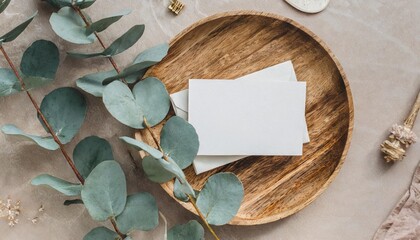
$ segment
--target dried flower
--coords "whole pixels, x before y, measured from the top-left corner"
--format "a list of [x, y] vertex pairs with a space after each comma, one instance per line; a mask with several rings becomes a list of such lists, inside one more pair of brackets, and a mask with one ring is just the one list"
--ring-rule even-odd
[[20, 213], [20, 201], [17, 201], [13, 204], [12, 200], [9, 198], [7, 198], [6, 202], [2, 202], [4, 201], [0, 200], [0, 218], [6, 218], [8, 222], [8, 225], [11, 227], [15, 226], [19, 221], [18, 216]]

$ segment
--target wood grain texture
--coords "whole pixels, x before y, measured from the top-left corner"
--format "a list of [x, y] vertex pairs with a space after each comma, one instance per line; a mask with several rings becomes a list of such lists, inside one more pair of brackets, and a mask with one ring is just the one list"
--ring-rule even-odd
[[[288, 216], [300, 210], [309, 204], [324, 191], [338, 173], [344, 161], [349, 147], [353, 126], [353, 104], [349, 85], [343, 70], [337, 59], [321, 39], [304, 27], [290, 19], [271, 14], [249, 11], [239, 11], [219, 14], [203, 19], [183, 31], [170, 42], [169, 54], [163, 61], [149, 70], [147, 75], [159, 77], [165, 84], [169, 92], [173, 93], [188, 88], [188, 79], [196, 78], [234, 79], [258, 70], [289, 60], [293, 62], [298, 79], [307, 82], [306, 116], [311, 142], [304, 145], [303, 157], [271, 156], [253, 156], [196, 176], [192, 167], [185, 169], [187, 178], [195, 189], [201, 189], [208, 177], [219, 172], [233, 172], [242, 180], [245, 190], [245, 196], [237, 216], [229, 223], [236, 225], [253, 225], [271, 222]], [[136, 138], [154, 144], [146, 130], [136, 133]], [[173, 197], [173, 181], [161, 185], [165, 191]], [[188, 203], [179, 203], [189, 210], [194, 212], [193, 207]], [[164, 122], [154, 128], [155, 133], [159, 134]], [[168, 118], [175, 113], [171, 109]]]

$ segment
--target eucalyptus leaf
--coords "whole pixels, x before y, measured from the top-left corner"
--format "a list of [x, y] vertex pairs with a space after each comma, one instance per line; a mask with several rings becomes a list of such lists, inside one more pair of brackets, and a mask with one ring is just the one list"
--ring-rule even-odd
[[182, 185], [178, 179], [175, 179], [173, 190], [174, 196], [179, 200], [184, 202], [188, 202], [189, 201], [189, 197], [182, 191]]
[[[86, 104], [84, 96], [76, 89], [67, 87], [59, 88], [54, 90], [44, 97], [40, 107], [41, 111], [52, 128], [56, 136], [61, 140], [63, 144], [69, 143], [77, 133], [83, 123], [86, 113]], [[48, 133], [48, 130], [39, 116], [38, 118]]]
[[88, 176], [95, 167], [102, 162], [108, 160], [112, 160], [114, 159], [111, 146], [107, 140], [95, 136], [91, 136], [84, 139], [78, 143], [73, 152], [73, 160], [78, 170], [84, 178], [87, 178]]
[[34, 14], [25, 21], [10, 31], [4, 35], [0, 37], [0, 45], [3, 43], [12, 41], [16, 39], [26, 28], [31, 22], [38, 12], [35, 12]]
[[63, 180], [47, 174], [43, 174], [34, 178], [31, 182], [31, 184], [37, 186], [42, 185], [46, 185], [68, 196], [79, 196], [81, 192], [82, 188], [82, 185], [80, 184], [71, 183], [67, 181]]
[[140, 38], [143, 34], [144, 30], [144, 25], [135, 25], [120, 37], [114, 41], [111, 45], [102, 52], [94, 53], [80, 53], [68, 52], [68, 56], [69, 55], [76, 58], [89, 58], [101, 56], [102, 57], [110, 57], [118, 54], [125, 51], [126, 50], [135, 44]]
[[78, 79], [75, 84], [81, 89], [97, 97], [102, 97], [105, 87], [103, 84], [103, 80], [109, 77], [116, 76], [114, 75], [118, 74], [115, 69], [105, 72], [101, 72], [90, 74]]
[[0, 0], [0, 13], [1, 13], [6, 9], [9, 4], [11, 0]]
[[203, 214], [209, 224], [216, 225], [223, 225], [228, 223], [235, 216], [238, 211], [244, 196], [244, 190], [241, 182], [233, 173], [217, 173], [209, 178], [197, 198], [197, 205], [199, 209]]
[[126, 68], [122, 70], [120, 74], [110, 77], [104, 80], [104, 84], [107, 84], [111, 82], [120, 78], [124, 78], [129, 83], [133, 83], [143, 76], [146, 70], [151, 66], [159, 62], [166, 56], [170, 46], [166, 43], [152, 47], [142, 52], [137, 56], [132, 64]]
[[92, 171], [87, 178], [81, 192], [82, 199], [89, 213], [94, 220], [99, 221], [105, 221], [111, 217], [115, 217], [122, 213], [126, 204], [127, 192], [125, 175], [119, 164], [115, 161], [104, 161], [97, 165]]
[[86, 44], [93, 43], [97, 38], [92, 34], [86, 34], [86, 25], [84, 21], [80, 15], [76, 11], [70, 7], [62, 7], [57, 13], [53, 13], [50, 18], [50, 23], [55, 33], [62, 38], [67, 41], [77, 44]]
[[122, 123], [130, 127], [138, 129], [143, 129], [145, 126], [143, 120], [145, 117], [149, 125], [154, 126], [161, 122], [166, 116], [170, 107], [170, 101], [168, 93], [162, 82], [156, 78], [149, 77], [141, 81], [134, 86], [133, 91], [123, 83], [118, 81], [115, 81], [108, 85], [106, 87], [103, 93], [103, 100], [104, 104], [113, 117]]
[[163, 155], [160, 151], [145, 143], [129, 137], [123, 136], [125, 137], [120, 137], [121, 140], [137, 150], [141, 151], [141, 150], [145, 151], [155, 158], [162, 158], [163, 156]]
[[171, 228], [168, 232], [168, 240], [204, 240], [204, 228], [196, 220], [192, 220], [187, 223], [182, 225], [177, 225]]
[[21, 91], [21, 87], [19, 81], [14, 73], [11, 69], [4, 68], [0, 68], [0, 97], [5, 96], [11, 95], [17, 93]]
[[68, 206], [76, 204], [83, 204], [83, 201], [80, 199], [73, 199], [71, 200], [65, 200], [63, 204], [63, 205]]
[[105, 227], [99, 227], [92, 229], [88, 234], [84, 236], [83, 240], [115, 240], [120, 239], [118, 234], [115, 232]]
[[45, 78], [54, 79], [58, 68], [59, 62], [59, 51], [56, 45], [52, 42], [44, 40], [38, 40], [33, 43], [28, 49], [26, 49], [23, 55], [20, 66], [21, 71], [25, 76]]
[[58, 8], [69, 7], [76, 6], [82, 9], [91, 6], [97, 0], [42, 0], [47, 2], [53, 6]]
[[191, 196], [195, 198], [196, 197], [195, 192], [191, 185], [190, 185], [186, 179], [185, 175], [181, 168], [177, 165], [175, 161], [169, 157], [165, 158], [167, 159], [163, 159], [161, 158], [156, 160], [160, 163], [160, 164], [166, 171], [170, 172], [176, 176], [180, 183], [179, 187], [179, 191]]
[[135, 230], [148, 231], [154, 229], [158, 224], [159, 214], [157, 204], [155, 199], [150, 193], [142, 192], [127, 197], [127, 202], [124, 210], [116, 219], [118, 229], [123, 233], [126, 234], [130, 233]]
[[23, 131], [14, 125], [10, 124], [9, 124], [2, 126], [2, 132], [8, 135], [12, 135], [19, 136], [32, 141], [39, 145], [41, 147], [48, 150], [57, 150], [59, 147], [52, 137], [43, 137], [24, 133]]
[[96, 21], [86, 28], [86, 34], [89, 35], [95, 32], [101, 32], [108, 28], [111, 25], [116, 22], [124, 16], [130, 14], [131, 12], [131, 10], [124, 10], [119, 13], [113, 14], [112, 16]]
[[163, 183], [167, 182], [175, 177], [176, 176], [172, 173], [164, 169], [157, 159], [151, 156], [147, 156], [143, 158], [142, 162], [142, 166], [145, 173], [148, 178], [149, 179], [154, 182], [159, 183]]
[[167, 121], [162, 129], [160, 136], [160, 144], [166, 155], [171, 157], [178, 165], [181, 169], [185, 169], [186, 167], [190, 166], [197, 155], [199, 147], [199, 141], [198, 136], [193, 126], [183, 119], [177, 116], [173, 116]]

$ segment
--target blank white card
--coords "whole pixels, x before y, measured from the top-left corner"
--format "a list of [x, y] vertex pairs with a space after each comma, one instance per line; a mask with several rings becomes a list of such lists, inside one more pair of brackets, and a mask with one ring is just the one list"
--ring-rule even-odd
[[305, 127], [304, 123], [305, 105], [306, 82], [267, 81], [263, 79], [255, 81], [209, 80], [196, 80], [192, 79], [189, 83], [189, 98], [188, 107], [189, 121], [195, 128], [200, 139], [200, 146], [198, 155], [284, 155], [293, 156], [302, 154], [303, 135]]

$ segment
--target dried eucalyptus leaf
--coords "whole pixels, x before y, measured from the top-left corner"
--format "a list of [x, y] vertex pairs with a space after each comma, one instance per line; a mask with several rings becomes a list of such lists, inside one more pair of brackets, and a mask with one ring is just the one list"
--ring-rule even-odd
[[114, 41], [111, 45], [102, 52], [96, 53], [80, 53], [68, 52], [68, 56], [69, 55], [76, 58], [89, 58], [101, 56], [102, 57], [110, 57], [118, 54], [125, 51], [126, 50], [135, 44], [140, 38], [143, 34], [144, 30], [144, 25], [135, 25], [120, 37]]
[[119, 164], [115, 161], [104, 161], [95, 167], [86, 179], [86, 180], [81, 192], [82, 199], [89, 213], [94, 220], [99, 221], [105, 221], [111, 217], [115, 217], [121, 214], [126, 204], [127, 192], [125, 175]]
[[120, 137], [121, 140], [137, 150], [141, 151], [142, 150], [150, 154], [152, 157], [157, 158], [162, 158], [163, 156], [163, 155], [160, 151], [145, 143], [129, 137], [123, 136], [125, 137]]
[[151, 66], [159, 62], [166, 56], [170, 46], [166, 43], [152, 47], [142, 52], [137, 56], [132, 64], [128, 67], [121, 71], [121, 73], [117, 76], [110, 78], [104, 80], [104, 84], [108, 83], [119, 78], [124, 78], [129, 83], [134, 83], [143, 76], [147, 69]]
[[158, 224], [159, 215], [158, 210], [157, 204], [155, 198], [151, 194], [146, 192], [138, 193], [132, 195], [127, 196], [127, 202], [124, 210], [116, 219], [118, 229], [123, 233], [126, 234], [130, 233], [135, 230], [149, 231], [155, 228]]
[[37, 14], [38, 13], [37, 10], [34, 14], [25, 21], [10, 31], [4, 35], [0, 37], [0, 45], [5, 42], [9, 42], [15, 40], [26, 28], [31, 22]]
[[81, 89], [97, 97], [102, 97], [105, 87], [103, 84], [104, 79], [114, 76], [119, 73], [117, 73], [115, 69], [105, 72], [101, 72], [90, 74], [78, 79], [75, 84]]
[[77, 44], [86, 44], [93, 43], [97, 38], [92, 34], [86, 34], [86, 25], [82, 18], [75, 10], [70, 7], [62, 7], [57, 13], [53, 13], [50, 18], [50, 23], [55, 33], [62, 38], [67, 41]]
[[[40, 107], [41, 111], [52, 128], [57, 137], [61, 140], [63, 144], [70, 142], [77, 133], [82, 125], [86, 114], [86, 102], [84, 96], [76, 89], [68, 87], [60, 88], [54, 90], [44, 97]], [[37, 116], [47, 132], [48, 130], [39, 116]]]
[[86, 28], [86, 34], [89, 35], [95, 32], [101, 32], [105, 30], [111, 25], [116, 22], [124, 16], [130, 14], [131, 12], [131, 10], [123, 10], [122, 12], [116, 13], [109, 17], [96, 21]]
[[0, 97], [4, 96], [13, 95], [11, 94], [17, 93], [21, 91], [21, 87], [19, 81], [14, 73], [11, 69], [4, 68], [0, 68]]
[[192, 220], [187, 223], [182, 225], [177, 225], [171, 228], [168, 232], [168, 240], [204, 240], [204, 229], [196, 220]]
[[222, 225], [226, 224], [235, 216], [238, 211], [244, 196], [244, 190], [241, 182], [233, 173], [219, 173], [209, 177], [209, 178], [197, 198], [197, 205], [199, 209], [203, 214], [205, 216], [208, 223], [214, 225]]
[[115, 232], [105, 227], [99, 227], [92, 229], [89, 233], [84, 236], [83, 240], [115, 240], [120, 239], [118, 234]]
[[41, 147], [48, 150], [57, 150], [59, 147], [52, 137], [43, 137], [24, 133], [23, 131], [14, 125], [10, 124], [9, 124], [2, 126], [2, 131], [4, 134], [11, 135], [19, 136], [32, 141], [39, 145]]
[[11, 0], [0, 0], [0, 13], [1, 13], [6, 9], [9, 4]]
[[[59, 51], [56, 45], [52, 42], [44, 40], [38, 40], [33, 43], [30, 47], [26, 49], [23, 55], [20, 66], [21, 71], [25, 76], [32, 77], [37, 77], [41, 78], [54, 79], [58, 68], [59, 62]], [[25, 81], [29, 84], [31, 82]]]
[[160, 144], [166, 155], [170, 156], [178, 165], [181, 169], [185, 169], [186, 167], [190, 166], [197, 155], [199, 146], [199, 141], [198, 136], [193, 126], [186, 121], [180, 117], [174, 116], [169, 119], [166, 123], [162, 129], [160, 137]]
[[88, 176], [95, 167], [102, 162], [108, 160], [112, 160], [114, 159], [111, 146], [107, 140], [100, 138], [96, 136], [91, 136], [84, 139], [77, 144], [73, 152], [73, 160], [78, 170], [84, 178], [87, 178]]
[[68, 196], [79, 196], [81, 192], [82, 188], [82, 185], [80, 184], [71, 183], [67, 181], [63, 180], [47, 174], [43, 174], [34, 178], [31, 182], [31, 184], [37, 186], [42, 185], [46, 185]]
[[130, 127], [138, 129], [142, 129], [145, 127], [142, 119], [146, 118], [150, 126], [154, 126], [161, 122], [166, 116], [170, 107], [170, 102], [168, 93], [165, 87], [161, 81], [155, 78], [146, 78], [135, 85], [132, 92], [123, 82], [115, 81], [105, 87], [103, 94], [103, 101], [106, 107], [113, 117], [122, 123]]
[[163, 183], [167, 182], [175, 177], [175, 175], [168, 171], [164, 169], [157, 159], [151, 156], [146, 156], [142, 161], [142, 166], [145, 173], [149, 180], [150, 180], [157, 183]]

